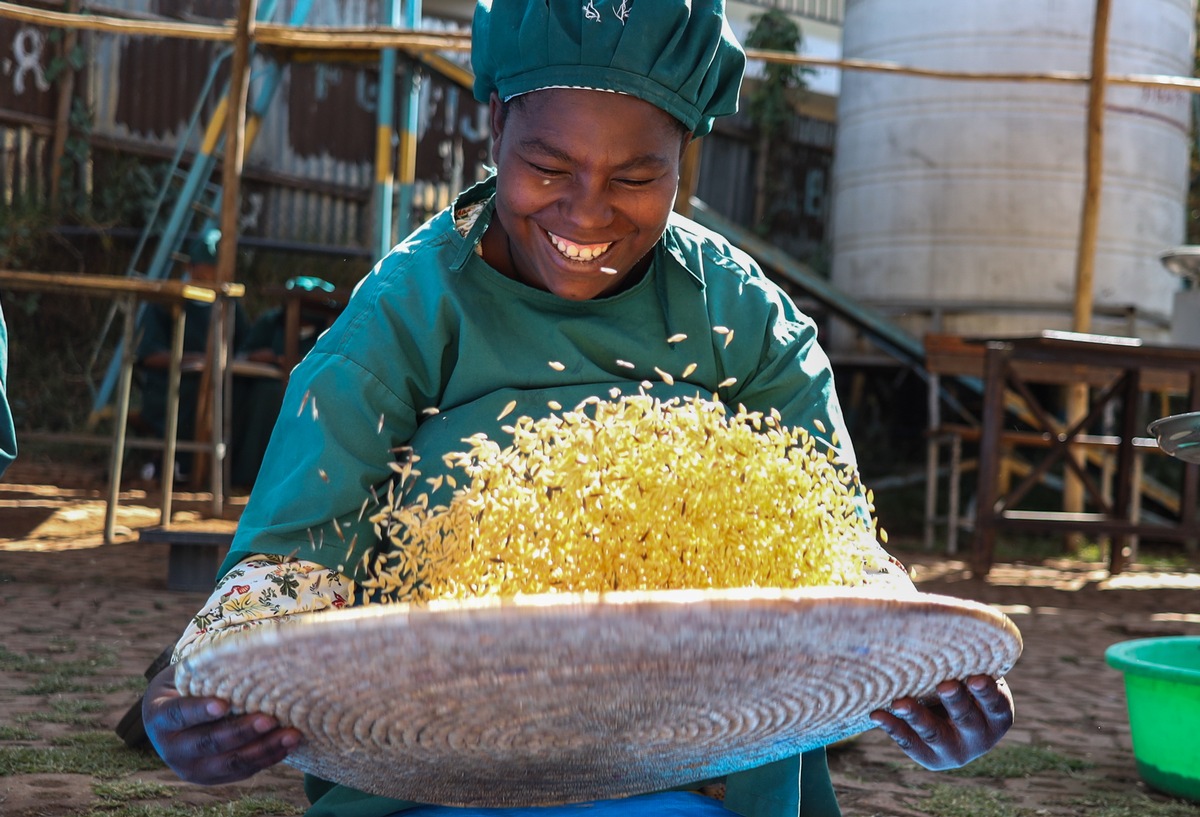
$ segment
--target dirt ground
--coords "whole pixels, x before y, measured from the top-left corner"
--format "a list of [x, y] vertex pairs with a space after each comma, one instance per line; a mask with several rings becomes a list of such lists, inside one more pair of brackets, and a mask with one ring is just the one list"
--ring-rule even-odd
[[[14, 817], [127, 814], [180, 816], [245, 813], [271, 816], [296, 813], [303, 802], [299, 774], [284, 765], [237, 786], [205, 788], [183, 784], [152, 755], [139, 755], [121, 745], [112, 729], [141, 692], [143, 671], [177, 635], [206, 594], [167, 589], [167, 546], [137, 542], [136, 530], [158, 524], [158, 495], [131, 487], [123, 493], [118, 516], [119, 543], [103, 545], [103, 483], [91, 475], [39, 462], [17, 463], [0, 484], [0, 814]], [[1163, 573], [1140, 567], [1112, 578], [1099, 565], [1062, 560], [1043, 564], [999, 564], [986, 582], [968, 580], [963, 562], [936, 554], [899, 550], [922, 590], [984, 601], [1007, 612], [1022, 630], [1026, 651], [1009, 678], [1017, 703], [1017, 724], [994, 754], [1014, 760], [1035, 755], [1051, 761], [1015, 772], [979, 766], [982, 776], [967, 776], [975, 763], [958, 773], [931, 773], [916, 767], [876, 729], [831, 749], [831, 765], [846, 817], [1109, 815], [1200, 815], [1200, 804], [1184, 804], [1149, 790], [1139, 779], [1134, 765], [1121, 675], [1104, 664], [1104, 648], [1123, 639], [1172, 634], [1200, 635], [1200, 566]], [[118, 773], [48, 769], [25, 760], [52, 747], [99, 746], [109, 759], [132, 759]], [[176, 501], [176, 526], [200, 530], [232, 531], [245, 498], [230, 498], [221, 519], [212, 519], [208, 494], [183, 494]], [[110, 786], [115, 781], [145, 811], [119, 810]], [[272, 798], [245, 812], [210, 809], [249, 797]]]

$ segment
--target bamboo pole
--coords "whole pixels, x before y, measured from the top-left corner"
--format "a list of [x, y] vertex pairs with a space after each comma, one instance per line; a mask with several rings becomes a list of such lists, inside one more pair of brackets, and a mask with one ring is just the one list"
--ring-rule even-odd
[[[395, 117], [395, 93], [396, 85], [397, 53], [395, 49], [382, 49], [379, 56], [380, 73], [377, 109], [375, 178], [375, 258], [382, 259], [393, 247], [396, 148], [393, 142], [396, 136]], [[390, 26], [399, 27], [401, 22], [400, 0], [383, 0], [383, 19]]]
[[[218, 286], [231, 282], [234, 276], [238, 244], [240, 205], [240, 184], [245, 152], [245, 135], [250, 79], [250, 62], [257, 0], [238, 0], [237, 32], [231, 64], [222, 173], [222, 199], [220, 215], [221, 240], [218, 249], [216, 278]], [[228, 401], [226, 392], [229, 349], [229, 326], [228, 301], [220, 298], [215, 306], [210, 334], [211, 355], [207, 369], [212, 376], [210, 417], [214, 456], [211, 465], [212, 513], [219, 517], [223, 511], [223, 492], [229, 467], [227, 443]]]
[[[264, 46], [322, 51], [399, 49], [415, 55], [443, 51], [469, 51], [471, 46], [469, 34], [369, 27], [346, 27], [292, 26], [274, 23], [260, 23], [255, 26], [254, 43]], [[100, 31], [129, 36], [156, 36], [232, 43], [236, 35], [233, 23], [201, 24], [151, 20], [135, 20], [95, 14], [78, 15], [42, 10], [0, 1], [0, 17], [53, 27]], [[748, 59], [852, 71], [864, 71], [958, 81], [1069, 84], [1090, 83], [1090, 74], [1074, 72], [974, 72], [931, 69], [880, 61], [818, 57], [763, 49], [745, 49]], [[1105, 80], [1111, 85], [1174, 88], [1200, 94], [1200, 78], [1135, 73], [1109, 75]]]
[[[70, 61], [78, 40], [78, 31], [72, 28], [67, 29], [62, 41], [61, 56], [64, 66], [63, 73], [58, 85], [55, 126], [51, 151], [50, 182], [50, 209], [57, 217], [61, 195], [63, 165], [70, 128], [70, 115], [74, 93], [75, 71]], [[66, 14], [78, 14], [80, 0], [68, 0]]]
[[[435, 32], [368, 27], [299, 27], [280, 24], [261, 23], [256, 25], [253, 39], [258, 45], [327, 50], [373, 50], [387, 48], [397, 48], [415, 52], [453, 50], [466, 51], [470, 49], [470, 34]], [[31, 8], [8, 2], [0, 2], [0, 17], [44, 26], [97, 31], [130, 36], [153, 36], [234, 43], [237, 33], [235, 21], [227, 21], [220, 24], [200, 24], [153, 20], [136, 20], [104, 15], [79, 15]]]
[[1081, 84], [1088, 82], [1088, 75], [1080, 72], [1059, 71], [1049, 72], [978, 72], [931, 69], [903, 65], [898, 63], [872, 60], [817, 57], [779, 51], [745, 48], [746, 59], [786, 64], [854, 70], [938, 79], [1004, 82], [1035, 82]]
[[343, 27], [295, 27], [279, 25], [262, 25], [256, 35], [256, 40], [259, 44], [288, 48], [304, 48], [316, 50], [378, 50], [386, 48], [402, 49], [414, 54], [438, 51], [469, 51], [471, 46], [470, 34], [461, 33], [439, 33], [417, 30], [412, 28], [398, 29]]
[[[1072, 330], [1084, 334], [1091, 330], [1094, 301], [1094, 280], [1096, 247], [1098, 235], [1103, 173], [1104, 127], [1104, 110], [1107, 87], [1107, 50], [1111, 0], [1096, 0], [1086, 126], [1085, 173], [1076, 261]], [[1089, 403], [1089, 386], [1082, 382], [1066, 386], [1065, 402], [1067, 425], [1073, 425], [1087, 414]], [[1077, 514], [1084, 509], [1084, 486], [1074, 471], [1069, 469], [1064, 473], [1063, 511]], [[1069, 454], [1081, 468], [1085, 466], [1083, 451], [1073, 445]], [[1081, 542], [1079, 534], [1068, 534], [1067, 545], [1075, 550]]]
[[25, 22], [55, 27], [102, 31], [120, 34], [176, 37], [189, 39], [212, 40], [231, 42], [234, 38], [234, 29], [230, 26], [218, 26], [138, 20], [132, 20], [102, 15], [82, 15], [36, 9], [8, 2], [0, 2], [0, 17]]
[[[404, 84], [403, 106], [400, 112], [397, 179], [399, 190], [397, 213], [399, 232], [402, 237], [412, 229], [415, 192], [420, 88], [421, 76], [410, 62]], [[421, 0], [406, 0], [404, 7], [404, 21], [410, 30], [415, 30], [420, 24], [423, 13]]]
[[1086, 130], [1085, 167], [1085, 179], [1076, 262], [1075, 297], [1072, 326], [1074, 331], [1083, 333], [1090, 332], [1092, 319], [1095, 258], [1102, 188], [1104, 137], [1104, 109], [1107, 90], [1107, 50], [1111, 0], [1096, 0]]
[[232, 57], [227, 109], [224, 154], [222, 169], [222, 205], [220, 215], [221, 240], [218, 255], [218, 285], [232, 281], [236, 259], [241, 174], [244, 165], [246, 114], [249, 94], [250, 56], [255, 23], [253, 10], [258, 0], [238, 0], [237, 36]]
[[692, 199], [696, 192], [700, 168], [700, 140], [692, 139], [686, 149], [682, 158], [680, 169], [680, 175], [674, 210], [681, 215], [692, 218], [694, 209], [692, 203]]
[[[1066, 71], [1038, 72], [982, 72], [930, 69], [890, 62], [856, 59], [827, 58], [760, 49], [745, 49], [747, 59], [815, 67], [825, 67], [843, 70], [872, 72], [957, 81], [1062, 84], [1090, 84], [1092, 74]], [[1200, 92], [1200, 78], [1166, 75], [1133, 73], [1108, 75], [1104, 77], [1108, 84], [1117, 85], [1174, 88], [1191, 92]]]

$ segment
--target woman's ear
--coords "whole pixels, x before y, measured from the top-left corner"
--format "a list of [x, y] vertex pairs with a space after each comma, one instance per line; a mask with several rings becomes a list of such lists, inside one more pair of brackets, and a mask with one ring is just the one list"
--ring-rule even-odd
[[684, 156], [686, 153], [689, 146], [691, 145], [695, 138], [691, 132], [687, 132], [683, 136], [680, 153], [680, 160], [682, 165]]
[[508, 111], [506, 106], [494, 91], [489, 97], [489, 118], [492, 142], [492, 156], [493, 164], [497, 161], [498, 149]]

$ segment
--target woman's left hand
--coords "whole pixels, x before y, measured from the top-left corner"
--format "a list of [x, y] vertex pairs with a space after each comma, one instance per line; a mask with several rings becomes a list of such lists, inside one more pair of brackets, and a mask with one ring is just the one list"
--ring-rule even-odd
[[910, 696], [894, 701], [891, 712], [880, 710], [871, 713], [871, 718], [916, 762], [931, 770], [945, 770], [959, 767], [989, 751], [1011, 727], [1014, 719], [1014, 705], [1010, 690], [1004, 680], [981, 675], [968, 678], [965, 682], [947, 681], [938, 685], [936, 691], [941, 703], [926, 707]]

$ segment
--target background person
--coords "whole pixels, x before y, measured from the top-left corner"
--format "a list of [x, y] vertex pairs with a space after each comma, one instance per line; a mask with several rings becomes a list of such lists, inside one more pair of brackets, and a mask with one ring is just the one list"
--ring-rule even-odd
[[[136, 355], [141, 381], [140, 431], [161, 438], [165, 435], [170, 350], [173, 325], [171, 310], [161, 304], [151, 303], [146, 306], [139, 324], [139, 338]], [[177, 434], [179, 440], [195, 440], [199, 392], [207, 359], [211, 319], [216, 304], [188, 300], [184, 304], [185, 316], [183, 366], [180, 382]], [[188, 247], [188, 270], [184, 278], [202, 285], [216, 282], [216, 266], [221, 231], [213, 229], [196, 238]], [[234, 323], [234, 350], [243, 341], [249, 328], [248, 319], [240, 303], [235, 300], [229, 314]], [[189, 469], [192, 458], [190, 452], [179, 452], [176, 457], [178, 476], [182, 478]], [[143, 469], [142, 478], [150, 479], [155, 476], [156, 463], [152, 459]]]
[[[234, 486], [253, 486], [283, 400], [286, 359], [286, 307], [278, 306], [266, 310], [253, 322], [237, 358], [274, 367], [277, 375], [252, 377], [235, 374], [239, 404], [238, 421], [234, 425], [231, 441], [231, 481]], [[302, 297], [299, 313], [298, 340], [298, 354], [301, 359], [311, 350], [321, 332], [328, 328], [340, 310], [337, 303], [319, 298], [321, 293], [333, 293], [336, 288], [332, 283], [313, 276], [289, 278], [284, 287], [295, 294], [288, 297]]]

